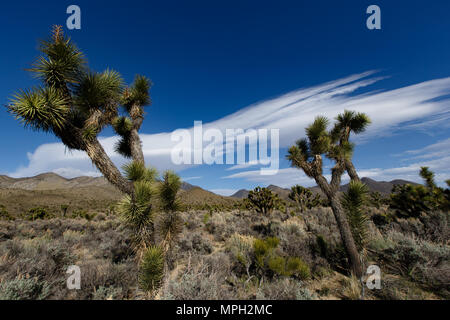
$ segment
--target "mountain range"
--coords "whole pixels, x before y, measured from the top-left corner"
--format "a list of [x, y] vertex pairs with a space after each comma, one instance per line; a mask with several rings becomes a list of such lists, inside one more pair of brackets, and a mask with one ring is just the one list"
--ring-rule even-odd
[[[30, 195], [32, 194], [51, 195], [64, 194], [66, 198], [70, 194], [88, 200], [102, 199], [112, 201], [120, 199], [122, 195], [103, 177], [80, 177], [69, 179], [60, 176], [54, 173], [45, 173], [33, 177], [23, 178], [12, 178], [4, 175], [0, 176], [0, 194], [12, 196], [14, 193], [18, 199], [26, 194]], [[183, 182], [181, 188], [180, 197], [185, 203], [192, 204], [199, 204], [203, 203], [216, 204], [220, 204], [229, 203], [233, 200], [242, 199], [247, 197], [249, 190], [241, 189], [229, 197], [222, 196], [206, 190], [198, 186]], [[371, 191], [376, 191], [386, 195], [390, 193], [394, 185], [416, 184], [407, 180], [378, 181], [368, 178], [360, 179], [368, 186]], [[269, 185], [268, 188], [275, 193], [282, 199], [287, 199], [291, 189], [284, 188], [274, 185]], [[316, 187], [309, 188], [315, 193], [321, 194], [320, 188]], [[340, 191], [345, 192], [348, 188], [348, 183], [341, 186]], [[5, 202], [5, 200], [0, 197], [0, 201]]]
[[[387, 195], [391, 192], [393, 187], [397, 185], [411, 184], [416, 185], [417, 183], [412, 182], [405, 180], [398, 179], [387, 182], [385, 181], [378, 181], [365, 177], [360, 180], [367, 185], [370, 191], [374, 192], [378, 192], [383, 195]], [[267, 188], [277, 194], [282, 199], [288, 199], [288, 197], [291, 189], [283, 188], [273, 185], [269, 185]], [[231, 197], [240, 199], [248, 197], [249, 190], [242, 189], [231, 195]], [[317, 186], [309, 188], [313, 193], [317, 193], [322, 194], [321, 189]], [[345, 192], [348, 188], [349, 184], [345, 184], [340, 187], [340, 192]]]

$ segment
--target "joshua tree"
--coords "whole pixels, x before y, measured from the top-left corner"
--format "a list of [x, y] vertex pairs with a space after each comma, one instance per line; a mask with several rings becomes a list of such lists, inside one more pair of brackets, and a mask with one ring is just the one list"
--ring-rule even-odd
[[[118, 206], [118, 211], [126, 223], [133, 231], [133, 244], [141, 266], [140, 280], [141, 286], [146, 290], [154, 289], [159, 285], [163, 276], [163, 269], [165, 254], [164, 248], [156, 243], [155, 220], [155, 201], [161, 200], [167, 210], [173, 210], [176, 206], [174, 193], [168, 192], [168, 188], [176, 194], [180, 184], [179, 178], [173, 173], [167, 173], [164, 177], [161, 188], [157, 187], [158, 183], [156, 170], [145, 167], [144, 156], [140, 139], [138, 134], [144, 119], [144, 107], [150, 104], [149, 90], [152, 83], [145, 77], [137, 75], [132, 86], [126, 87], [119, 73], [109, 70], [99, 73], [92, 71], [87, 67], [83, 53], [63, 34], [62, 27], [55, 26], [50, 38], [42, 42], [40, 47], [41, 55], [29, 70], [42, 82], [41, 86], [28, 90], [22, 90], [16, 93], [7, 109], [26, 126], [34, 130], [53, 133], [68, 149], [85, 151], [94, 164], [107, 180], [126, 195]], [[121, 138], [116, 147], [116, 151], [132, 161], [124, 167], [124, 177], [108, 156], [98, 140], [99, 133], [107, 126], [112, 126]], [[166, 219], [162, 225], [165, 238], [172, 238], [178, 227], [178, 219]], [[127, 116], [119, 116], [119, 109], [122, 105]]]
[[[344, 110], [344, 113], [340, 114], [336, 117], [337, 122], [335, 123], [334, 127], [331, 132], [331, 137], [334, 143], [340, 142], [340, 144], [349, 143], [350, 135], [351, 132], [357, 134], [365, 131], [367, 127], [371, 122], [369, 117], [363, 113], [357, 113], [354, 111]], [[345, 169], [352, 180], [359, 181], [360, 179], [352, 162], [351, 157], [344, 159]]]
[[[352, 156], [353, 147], [347, 140], [341, 139], [338, 143], [334, 143], [330, 133], [327, 129], [329, 121], [326, 117], [317, 117], [313, 123], [305, 129], [307, 138], [299, 140], [296, 144], [289, 149], [287, 158], [291, 161], [292, 166], [302, 169], [307, 176], [314, 179], [325, 195], [329, 199], [341, 236], [344, 246], [346, 250], [353, 273], [359, 278], [362, 276], [362, 269], [357, 248], [352, 235], [351, 229], [340, 201], [338, 193], [342, 176], [346, 169], [345, 162]], [[331, 171], [331, 180], [329, 183], [323, 173], [323, 154], [335, 163]]]
[[426, 187], [431, 190], [435, 189], [437, 187], [435, 182], [434, 179], [434, 173], [428, 169], [430, 168], [428, 167], [421, 167], [421, 169], [419, 173], [422, 178], [423, 179], [424, 179]]
[[291, 191], [289, 195], [289, 199], [295, 201], [297, 205], [300, 210], [300, 212], [304, 212], [307, 208], [310, 209], [320, 204], [320, 196], [317, 194], [314, 196], [312, 192], [309, 189], [299, 185], [294, 185], [296, 186], [291, 187]]
[[[98, 140], [99, 133], [107, 126], [112, 125], [122, 138], [117, 147], [117, 151], [137, 162], [144, 162], [141, 143], [138, 133], [143, 121], [144, 114], [143, 107], [150, 103], [149, 90], [151, 84], [148, 79], [142, 76], [137, 76], [133, 84], [127, 88], [118, 72], [109, 70], [100, 73], [92, 71], [87, 67], [84, 54], [63, 33], [61, 26], [55, 26], [50, 38], [41, 42], [40, 49], [41, 55], [29, 70], [43, 83], [38, 87], [18, 91], [7, 107], [9, 111], [27, 127], [39, 131], [50, 132], [60, 139], [68, 149], [84, 151], [107, 180], [124, 193], [131, 196], [135, 193], [133, 183], [124, 178], [108, 156]], [[130, 117], [118, 117], [119, 106], [123, 107]]]
[[256, 187], [255, 189], [250, 191], [248, 195], [248, 198], [244, 200], [245, 204], [248, 209], [253, 209], [257, 212], [262, 214], [266, 216], [270, 214], [279, 204], [280, 200], [276, 194], [267, 188]]

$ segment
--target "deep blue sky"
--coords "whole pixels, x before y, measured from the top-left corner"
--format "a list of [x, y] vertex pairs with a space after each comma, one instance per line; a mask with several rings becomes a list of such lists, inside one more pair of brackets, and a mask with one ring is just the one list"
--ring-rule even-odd
[[[368, 70], [381, 69], [390, 78], [374, 85], [370, 89], [392, 89], [428, 80], [450, 76], [450, 1], [391, 1], [320, 1], [136, 1], [8, 1], [1, 4], [0, 39], [3, 44], [1, 56], [0, 103], [5, 105], [15, 90], [37, 84], [24, 69], [29, 66], [37, 55], [38, 38], [47, 37], [51, 24], [65, 24], [67, 5], [78, 4], [82, 11], [82, 29], [67, 32], [87, 55], [91, 68], [100, 71], [108, 67], [120, 71], [129, 83], [137, 72], [149, 76], [154, 83], [152, 90], [153, 103], [142, 129], [142, 133], [154, 133], [192, 126], [194, 120], [212, 121], [258, 101], [265, 100], [293, 90], [318, 84]], [[27, 165], [27, 152], [33, 152], [40, 144], [57, 141], [52, 136], [25, 130], [2, 108], [0, 112], [0, 125], [2, 136], [0, 143], [0, 172], [11, 172], [21, 165]], [[362, 147], [364, 151], [379, 150], [367, 156], [360, 154], [360, 160], [367, 167], [382, 151], [392, 153], [398, 150], [397, 144], [405, 143], [401, 150], [420, 148], [449, 136], [447, 130], [432, 136], [413, 132], [415, 145], [407, 137], [393, 138], [389, 145], [379, 140]], [[382, 12], [382, 30], [371, 31], [366, 28], [366, 7], [371, 4], [379, 5]], [[210, 188], [220, 188], [211, 183]]]

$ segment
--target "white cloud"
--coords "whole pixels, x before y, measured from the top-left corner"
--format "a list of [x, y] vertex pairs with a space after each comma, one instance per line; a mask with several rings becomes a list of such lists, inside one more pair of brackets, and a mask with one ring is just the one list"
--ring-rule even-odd
[[[439, 152], [435, 152], [435, 159], [430, 159], [427, 155], [426, 161], [414, 162], [408, 165], [388, 168], [371, 168], [367, 169], [356, 166], [357, 171], [360, 177], [367, 177], [379, 181], [391, 181], [397, 179], [401, 179], [415, 182], [422, 183], [422, 179], [419, 175], [420, 168], [427, 165], [435, 174], [435, 179], [439, 186], [445, 186], [445, 180], [450, 178], [450, 148], [445, 148]], [[274, 184], [284, 188], [289, 187], [295, 184], [299, 184], [305, 186], [314, 186], [315, 182], [304, 174], [301, 170], [294, 168], [279, 169], [278, 175], [270, 176], [263, 176], [259, 174], [259, 170], [245, 171], [223, 177], [226, 179], [242, 179], [264, 185]], [[408, 151], [403, 154], [411, 154], [415, 155], [420, 154], [426, 155], [429, 150], [436, 150], [448, 144], [450, 139], [447, 139], [421, 149]], [[346, 173], [342, 178], [342, 185], [350, 180]], [[415, 156], [408, 160], [414, 160], [421, 156]], [[327, 175], [325, 177], [329, 180], [331, 176]]]
[[314, 180], [306, 176], [301, 170], [294, 168], [285, 168], [278, 170], [277, 174], [271, 176], [267, 176], [261, 175], [259, 170], [244, 171], [223, 177], [225, 179], [243, 179], [247, 181], [255, 182], [265, 186], [272, 184], [285, 188], [298, 184], [305, 186], [314, 186], [315, 184]]
[[183, 177], [182, 180], [187, 182], [188, 181], [200, 179], [203, 177], [200, 176], [195, 176], [191, 177]]
[[235, 189], [210, 189], [209, 191], [219, 195], [226, 196], [230, 196], [234, 194], [239, 190]]
[[[389, 134], [405, 125], [418, 127], [422, 124], [429, 125], [429, 121], [441, 122], [450, 117], [448, 102], [441, 98], [450, 94], [450, 78], [446, 78], [429, 81], [410, 86], [388, 91], [357, 94], [357, 90], [368, 86], [384, 78], [373, 76], [375, 72], [371, 71], [308, 88], [297, 90], [273, 99], [254, 104], [230, 115], [212, 122], [203, 124], [203, 129], [214, 128], [224, 131], [228, 128], [239, 128], [244, 129], [255, 128], [280, 129], [280, 147], [287, 147], [304, 134], [304, 129], [318, 114], [332, 118], [345, 109], [350, 109], [366, 113], [372, 118], [372, 124], [362, 138], [366, 139]], [[57, 172], [69, 177], [80, 175], [99, 175], [84, 152], [68, 152], [61, 143], [40, 145], [34, 152], [29, 154], [29, 164], [25, 167], [21, 167], [8, 175], [18, 177], [29, 176], [50, 171]], [[186, 165], [178, 166], [171, 162], [171, 151], [175, 144], [171, 139], [171, 132], [155, 134], [141, 134], [146, 161], [159, 169], [173, 169], [179, 171], [190, 166]], [[115, 136], [99, 139], [106, 151], [117, 165], [120, 166], [127, 161], [114, 152]], [[244, 167], [235, 166], [229, 169], [243, 169]], [[193, 128], [187, 130], [192, 133]]]

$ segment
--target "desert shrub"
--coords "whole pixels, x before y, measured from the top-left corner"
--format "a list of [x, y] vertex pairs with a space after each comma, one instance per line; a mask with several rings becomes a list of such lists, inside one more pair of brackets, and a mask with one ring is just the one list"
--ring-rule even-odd
[[3, 205], [0, 205], [0, 220], [4, 220], [11, 221], [16, 219], [12, 216], [12, 214], [11, 216]]
[[436, 210], [449, 211], [450, 207], [450, 190], [437, 187], [434, 181], [434, 173], [429, 170], [428, 167], [422, 167], [420, 173], [421, 176], [425, 182], [426, 186], [418, 185], [398, 185], [394, 186], [393, 191], [390, 197], [390, 201], [389, 205], [396, 213], [400, 217], [408, 218], [409, 217], [419, 217], [423, 214], [426, 214]]
[[373, 222], [377, 227], [381, 227], [389, 224], [394, 221], [394, 219], [393, 215], [389, 212], [377, 212], [371, 216], [371, 219]]
[[411, 217], [419, 217], [423, 214], [430, 212], [433, 208], [433, 199], [431, 194], [427, 188], [423, 186], [419, 185], [415, 186], [408, 184], [404, 185], [398, 185], [394, 186], [393, 191], [390, 197], [390, 202], [389, 204], [390, 208], [396, 212], [397, 216], [406, 218]]
[[16, 278], [16, 279], [0, 283], [0, 300], [42, 300], [48, 297], [50, 289], [50, 285], [45, 281], [41, 281], [37, 278]]
[[273, 210], [279, 206], [280, 202], [279, 196], [267, 188], [257, 187], [249, 192], [248, 197], [245, 201], [246, 205], [249, 210], [254, 210], [258, 213], [265, 215], [269, 215]]
[[319, 205], [320, 205], [321, 201], [320, 195], [316, 194], [315, 196], [308, 188], [303, 187], [299, 185], [294, 185], [296, 186], [291, 187], [291, 191], [289, 195], [289, 199], [293, 200], [296, 204], [300, 212], [304, 212], [306, 209], [310, 209]]
[[274, 249], [278, 246], [279, 242], [279, 239], [275, 237], [269, 237], [264, 240], [262, 239], [255, 239], [253, 246], [254, 253], [257, 266], [262, 269], [265, 269], [266, 261], [267, 258], [273, 253]]
[[224, 275], [218, 272], [212, 268], [202, 260], [201, 260], [194, 264], [189, 262], [183, 274], [177, 279], [170, 280], [165, 286], [162, 291], [161, 298], [165, 300], [227, 300], [231, 298], [230, 290], [223, 284]]
[[143, 290], [151, 292], [159, 288], [162, 282], [164, 275], [164, 252], [160, 247], [152, 246], [145, 251], [140, 264], [139, 281], [140, 286]]
[[259, 287], [256, 295], [256, 299], [261, 300], [312, 300], [313, 298], [309, 290], [303, 287], [300, 281], [288, 278], [283, 279], [279, 279], [271, 282], [266, 282], [261, 286]]
[[450, 274], [446, 271], [450, 266], [450, 249], [448, 245], [444, 244], [438, 244], [418, 239], [395, 231], [390, 231], [385, 239], [378, 239], [376, 243], [371, 243], [371, 247], [377, 252], [378, 260], [386, 262], [386, 268], [392, 273], [408, 278], [416, 283], [426, 287], [436, 293], [445, 297], [449, 297], [448, 284], [450, 281]]
[[25, 214], [24, 219], [27, 220], [34, 221], [40, 219], [50, 219], [54, 217], [54, 216], [47, 211], [47, 209], [40, 207], [35, 207], [37, 208], [32, 208]]
[[[99, 259], [89, 259], [80, 263], [79, 266], [82, 272], [81, 283], [81, 290], [75, 290], [72, 294], [74, 294], [74, 298], [83, 300], [92, 299], [109, 299], [111, 294], [115, 294], [111, 299], [121, 299], [128, 298], [130, 294], [135, 292], [136, 278], [137, 272], [134, 259], [130, 259], [116, 264], [107, 260]], [[67, 298], [71, 293], [69, 292], [63, 292], [63, 298]], [[106, 294], [107, 293], [110, 295], [102, 297], [102, 294]], [[66, 287], [63, 282], [62, 286]]]
[[359, 300], [361, 297], [361, 285], [359, 279], [357, 279], [352, 273], [352, 275], [348, 277], [344, 277], [341, 281], [342, 289], [342, 298], [344, 299], [355, 300]]
[[229, 238], [236, 230], [234, 225], [234, 221], [230, 221], [234, 218], [231, 213], [221, 212], [223, 213], [213, 215], [209, 220], [205, 226], [206, 230], [213, 235], [216, 241], [223, 241]]
[[93, 292], [92, 300], [113, 300], [122, 297], [122, 288], [118, 288], [113, 286], [103, 287], [105, 286], [101, 286], [97, 289], [96, 289], [94, 293]]
[[95, 218], [96, 214], [94, 213], [90, 214], [88, 211], [79, 209], [80, 210], [74, 210], [71, 216], [71, 218], [76, 219], [76, 218], [85, 219], [89, 221], [93, 220]]
[[83, 233], [78, 231], [74, 231], [74, 230], [69, 229], [65, 231], [64, 230], [63, 237], [64, 241], [69, 242], [77, 242], [81, 240], [83, 236]]
[[310, 277], [310, 272], [309, 267], [300, 257], [286, 257], [282, 255], [276, 250], [280, 242], [278, 238], [274, 237], [269, 237], [263, 240], [261, 239], [255, 239], [253, 245], [254, 254], [256, 266], [264, 276], [269, 271], [274, 274], [287, 277], [294, 276], [298, 277], [302, 279], [306, 279]]
[[302, 221], [298, 218], [294, 217], [282, 222], [279, 227], [278, 234], [279, 236], [287, 234], [291, 234], [295, 236], [299, 237], [304, 235], [304, 230], [303, 232], [304, 225]]
[[227, 242], [226, 246], [228, 250], [232, 253], [233, 257], [245, 268], [247, 275], [249, 275], [249, 270], [253, 262], [253, 244], [255, 240], [252, 236], [245, 236], [238, 234], [233, 234]]
[[213, 247], [209, 239], [206, 238], [197, 232], [192, 233], [182, 234], [182, 235], [178, 242], [179, 247], [183, 253], [187, 252], [194, 251], [201, 254], [207, 254], [212, 253]]
[[383, 197], [381, 193], [377, 191], [374, 191], [369, 193], [369, 203], [374, 207], [378, 209], [384, 204], [386, 203], [386, 199], [384, 198]]
[[289, 277], [292, 276], [296, 276], [302, 279], [308, 279], [310, 276], [310, 271], [309, 266], [304, 263], [300, 258], [296, 257], [289, 257], [287, 258], [275, 255], [268, 257], [267, 264], [268, 268], [276, 274]]
[[101, 212], [96, 214], [95, 215], [93, 219], [95, 221], [102, 221], [106, 220], [107, 216], [107, 215]]

